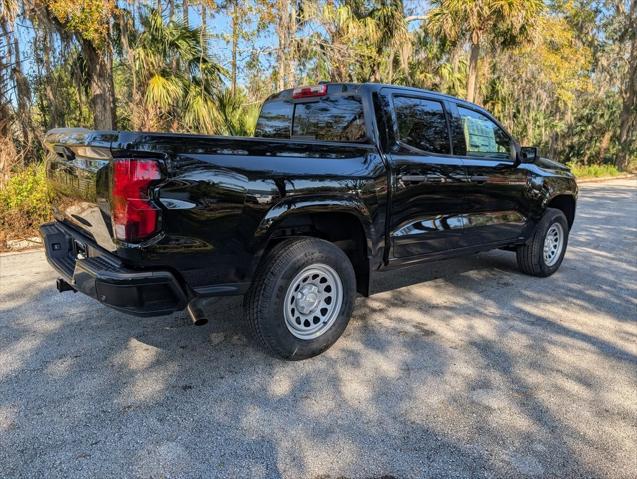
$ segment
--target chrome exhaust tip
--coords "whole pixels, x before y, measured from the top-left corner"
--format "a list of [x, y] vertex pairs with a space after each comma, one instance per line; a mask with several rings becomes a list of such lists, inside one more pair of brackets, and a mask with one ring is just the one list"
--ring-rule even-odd
[[192, 321], [195, 326], [202, 326], [208, 323], [208, 319], [205, 316], [203, 311], [197, 303], [197, 299], [192, 299], [188, 304], [186, 309]]

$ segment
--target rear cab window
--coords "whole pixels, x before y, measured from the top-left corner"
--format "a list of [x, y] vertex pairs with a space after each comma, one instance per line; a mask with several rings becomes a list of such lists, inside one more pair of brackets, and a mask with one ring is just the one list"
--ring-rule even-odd
[[266, 101], [263, 106], [258, 119], [255, 130], [255, 136], [269, 138], [290, 138], [290, 130], [292, 122], [293, 110], [293, 105], [288, 101]]
[[362, 100], [359, 95], [349, 94], [329, 94], [322, 97], [294, 100], [289, 92], [285, 95], [281, 94], [271, 100], [267, 100], [263, 106], [255, 130], [255, 137], [294, 139], [360, 143], [368, 141]]

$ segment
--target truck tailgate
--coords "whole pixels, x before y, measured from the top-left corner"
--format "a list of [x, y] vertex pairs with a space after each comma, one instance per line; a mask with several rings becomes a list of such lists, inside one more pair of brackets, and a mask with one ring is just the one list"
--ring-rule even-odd
[[110, 173], [109, 165], [112, 160], [110, 145], [117, 136], [117, 132], [102, 132], [83, 129], [58, 129], [48, 132], [45, 141], [47, 152], [47, 174], [53, 198], [53, 213], [56, 219], [72, 226], [91, 238], [99, 245], [109, 251], [114, 251], [116, 247], [113, 240], [109, 197]]

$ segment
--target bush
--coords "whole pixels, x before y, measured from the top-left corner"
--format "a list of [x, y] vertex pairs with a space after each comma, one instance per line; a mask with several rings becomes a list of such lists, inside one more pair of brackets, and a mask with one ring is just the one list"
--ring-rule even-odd
[[38, 226], [49, 219], [51, 215], [51, 197], [47, 187], [45, 167], [44, 162], [27, 166], [13, 172], [5, 184], [0, 187], [0, 239], [19, 238], [36, 235]]
[[573, 174], [579, 178], [616, 176], [622, 173], [615, 166], [610, 164], [598, 164], [584, 165], [572, 162], [568, 164]]

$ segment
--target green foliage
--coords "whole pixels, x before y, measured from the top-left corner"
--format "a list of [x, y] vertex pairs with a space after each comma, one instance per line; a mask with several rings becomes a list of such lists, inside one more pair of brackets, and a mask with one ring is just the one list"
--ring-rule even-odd
[[[36, 78], [33, 84], [34, 93], [36, 100], [32, 113], [34, 120], [38, 123], [46, 126], [46, 128], [65, 125], [75, 127], [92, 127], [92, 114], [89, 107], [89, 102], [87, 94], [88, 89], [85, 76], [83, 75], [84, 61], [78, 49], [74, 48], [67, 52], [67, 61], [56, 66]], [[55, 103], [49, 100], [55, 98]]]
[[50, 216], [50, 194], [48, 190], [46, 180], [45, 163], [38, 163], [16, 170], [6, 183], [0, 189], [0, 229], [16, 234], [28, 231], [33, 232], [37, 226], [46, 221]]
[[544, 2], [540, 0], [442, 0], [432, 0], [433, 8], [429, 15], [429, 25], [433, 32], [444, 36], [453, 43], [462, 40], [468, 41], [477, 44], [485, 39], [489, 40], [494, 44], [509, 46], [517, 44], [535, 34], [535, 28], [545, 8]]
[[130, 35], [131, 50], [126, 72], [128, 79], [126, 86], [134, 102], [124, 107], [134, 129], [198, 132], [211, 134], [223, 131], [224, 127], [215, 97], [223, 84], [222, 78], [226, 75], [225, 70], [211, 59], [202, 43], [205, 34], [201, 28], [192, 28], [177, 20], [166, 21], [156, 10], [142, 17], [142, 29], [140, 33]]
[[576, 163], [568, 163], [568, 165], [575, 176], [579, 178], [589, 178], [610, 177], [619, 175], [621, 173], [616, 166], [609, 164], [600, 164], [584, 165]]
[[103, 48], [107, 42], [110, 28], [109, 23], [112, 16], [115, 10], [115, 0], [44, 0], [47, 6], [59, 22], [60, 22], [70, 31], [78, 33], [81, 37], [90, 42], [98, 49]]
[[235, 136], [249, 136], [253, 135], [261, 105], [254, 103], [248, 103], [243, 93], [239, 92], [233, 94], [231, 90], [227, 89], [219, 94], [216, 98], [219, 111], [224, 123], [224, 133]]

